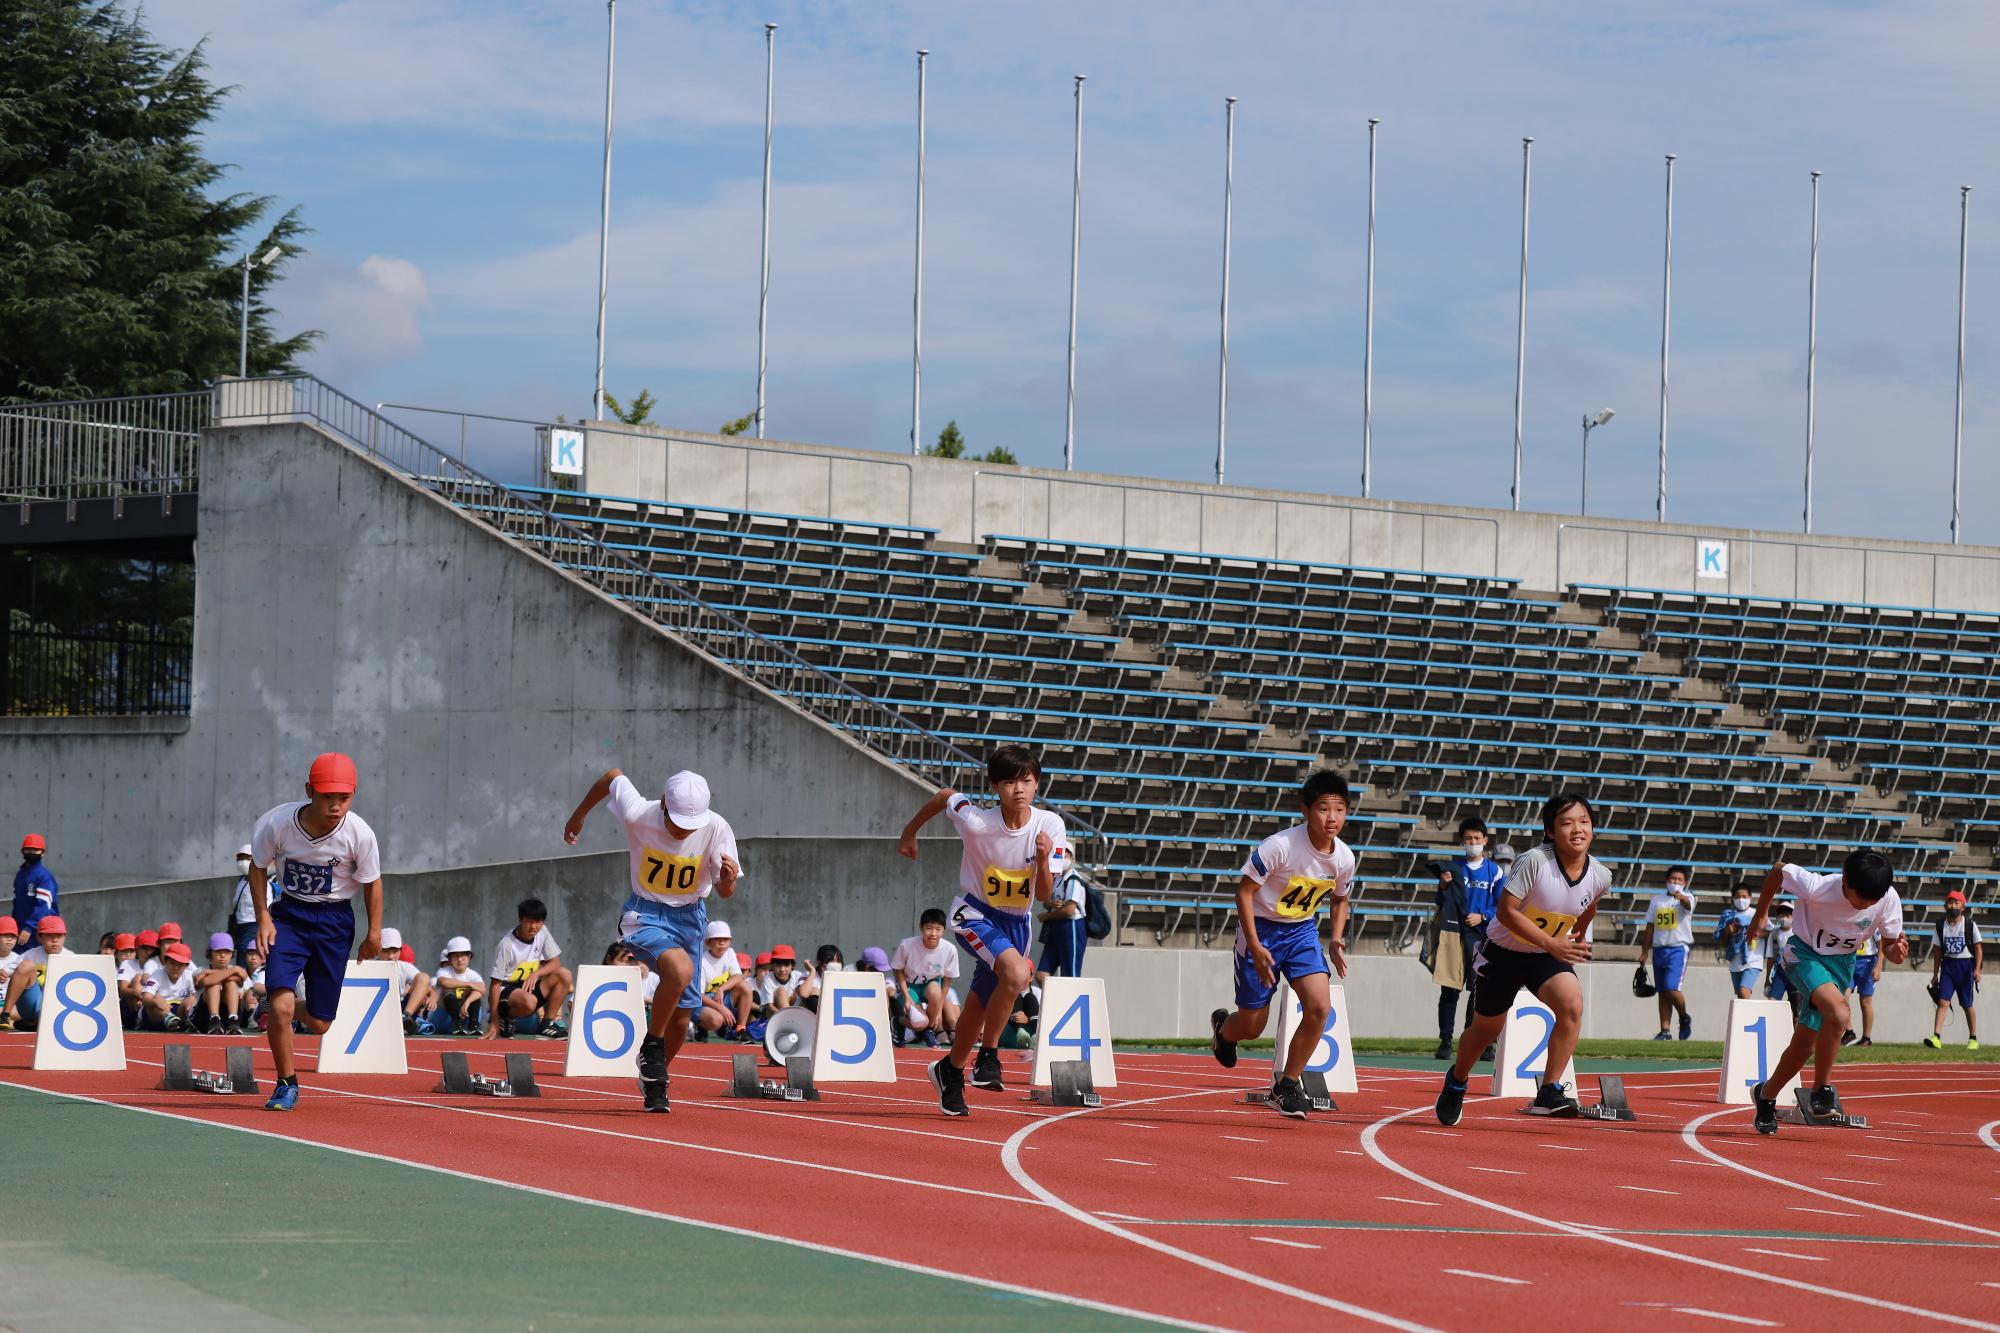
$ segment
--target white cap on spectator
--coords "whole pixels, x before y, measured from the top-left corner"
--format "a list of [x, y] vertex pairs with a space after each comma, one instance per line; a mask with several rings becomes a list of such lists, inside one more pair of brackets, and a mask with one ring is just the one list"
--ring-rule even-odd
[[399, 950], [404, 944], [399, 929], [386, 927], [380, 931], [380, 944], [383, 949]]
[[728, 922], [717, 920], [709, 922], [706, 928], [704, 937], [705, 941], [726, 940], [732, 938], [732, 932]]
[[668, 815], [676, 826], [691, 831], [704, 827], [712, 820], [713, 814], [710, 808], [711, 796], [709, 785], [704, 777], [691, 771], [683, 770], [671, 775], [665, 785], [664, 800]]
[[453, 953], [472, 953], [472, 945], [467, 937], [460, 935], [449, 938], [443, 950], [447, 956]]
[[244, 845], [237, 850], [236, 857], [240, 859], [244, 859], [253, 858], [254, 854], [251, 845]]
[[1492, 850], [1492, 858], [1497, 862], [1513, 862], [1516, 858], [1515, 850], [1510, 844], [1501, 843]]

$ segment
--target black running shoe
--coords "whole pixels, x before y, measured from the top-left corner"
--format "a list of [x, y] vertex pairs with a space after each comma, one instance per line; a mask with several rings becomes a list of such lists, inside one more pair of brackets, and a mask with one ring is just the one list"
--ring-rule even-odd
[[1433, 1053], [1433, 1059], [1448, 1060], [1452, 1058], [1455, 1052], [1452, 1039], [1448, 1037], [1441, 1037]]
[[224, 1021], [218, 1016], [210, 1016], [206, 1028], [206, 1035], [224, 1035]]
[[1844, 1030], [1841, 1040], [1842, 1047], [1854, 1045], [1858, 1040], [1857, 1035], [1852, 1029]]
[[1872, 1047], [1873, 1044], [1872, 1037], [1864, 1035], [1857, 1040], [1856, 1045], [1863, 1047]]
[[666, 1081], [642, 1081], [642, 1089], [644, 1100], [644, 1111], [666, 1113], [671, 1111], [668, 1093], [668, 1087]]
[[1222, 1037], [1222, 1029], [1229, 1015], [1229, 1010], [1218, 1008], [1211, 1012], [1212, 1052], [1218, 1064], [1225, 1068], [1232, 1068], [1236, 1065], [1238, 1057], [1237, 1044]]
[[974, 1087], [995, 1091], [1004, 1091], [1001, 1062], [999, 1052], [992, 1048], [982, 1046], [975, 1060], [970, 1081]]
[[1838, 1107], [1835, 1091], [1831, 1086], [1815, 1087], [1811, 1094], [1811, 1107], [1816, 1116], [1829, 1116], [1835, 1113]]
[[1448, 1072], [1436, 1102], [1435, 1110], [1439, 1123], [1446, 1126], [1454, 1126], [1459, 1122], [1462, 1112], [1463, 1100], [1467, 1090], [1467, 1084], [1456, 1081], [1452, 1073]]
[[1751, 1090], [1754, 1110], [1753, 1115], [1753, 1124], [1757, 1132], [1764, 1135], [1776, 1135], [1778, 1126], [1776, 1098], [1766, 1096], [1766, 1084], [1760, 1081]]
[[941, 1110], [948, 1115], [962, 1117], [970, 1113], [964, 1096], [965, 1072], [953, 1065], [947, 1057], [934, 1062], [929, 1068], [929, 1078], [938, 1092]]
[[1576, 1117], [1580, 1112], [1579, 1102], [1568, 1095], [1564, 1085], [1557, 1082], [1547, 1082], [1542, 1084], [1535, 1099], [1527, 1110], [1532, 1114], [1564, 1118]]
[[232, 1016], [225, 1020], [224, 1029], [225, 1035], [236, 1036], [242, 1035], [243, 1027], [241, 1019], [236, 1016]]
[[665, 1084], [667, 1073], [664, 1037], [649, 1035], [641, 1041], [638, 1054], [638, 1072], [641, 1082]]
[[1678, 1024], [1677, 1037], [1679, 1041], [1686, 1041], [1691, 1039], [1692, 1031], [1692, 1023], [1691, 1014], [1681, 1014]]
[[1309, 1116], [1312, 1104], [1299, 1080], [1280, 1076], [1274, 1082], [1265, 1099], [1266, 1103], [1288, 1118], [1304, 1119]]

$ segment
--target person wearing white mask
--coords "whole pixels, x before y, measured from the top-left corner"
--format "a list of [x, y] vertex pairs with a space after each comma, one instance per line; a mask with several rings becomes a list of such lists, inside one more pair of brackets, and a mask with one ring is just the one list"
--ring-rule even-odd
[[1466, 1025], [1472, 1021], [1474, 979], [1478, 953], [1483, 944], [1485, 928], [1496, 910], [1496, 898], [1505, 877], [1505, 869], [1486, 855], [1491, 832], [1479, 816], [1469, 816], [1459, 822], [1460, 854], [1438, 868], [1438, 942], [1431, 969], [1440, 989], [1438, 1008], [1439, 1044], [1434, 1054], [1439, 1059], [1450, 1059], [1454, 1052], [1454, 1029], [1459, 993], [1466, 993]]
[[[253, 902], [249, 873], [253, 859], [251, 846], [245, 845], [238, 849], [235, 859], [238, 877], [234, 890], [228, 930], [235, 942], [235, 958], [245, 959], [256, 944], [256, 908]], [[275, 898], [275, 894], [267, 894], [267, 907]], [[270, 884], [277, 883], [274, 877]]]
[[1761, 956], [1749, 940], [1749, 926], [1754, 916], [1752, 905], [1752, 886], [1740, 883], [1734, 890], [1730, 906], [1721, 912], [1715, 931], [1730, 975], [1733, 992], [1737, 998], [1750, 999], [1755, 997], [1762, 966]]

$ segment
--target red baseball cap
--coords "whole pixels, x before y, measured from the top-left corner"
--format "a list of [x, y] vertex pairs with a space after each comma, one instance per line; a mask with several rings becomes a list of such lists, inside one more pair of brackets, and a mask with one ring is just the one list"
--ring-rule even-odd
[[11, 916], [0, 916], [0, 933], [19, 934], [18, 922]]
[[735, 954], [739, 968], [747, 968], [752, 966], [752, 961], [751, 956], [747, 953], [740, 951]]
[[43, 917], [36, 924], [35, 928], [38, 935], [45, 936], [51, 934], [67, 934], [67, 925], [60, 916], [51, 914]]
[[357, 784], [357, 770], [354, 761], [348, 756], [333, 751], [316, 756], [309, 769], [308, 785], [316, 792], [324, 794], [353, 794]]
[[773, 948], [770, 955], [772, 961], [796, 961], [796, 956], [793, 946], [787, 945], [778, 945]]
[[131, 933], [121, 933], [114, 936], [114, 949], [120, 950], [127, 949], [137, 948], [137, 938]]
[[1955, 902], [1962, 905], [1967, 901], [1963, 891], [1953, 890], [1947, 893], [1944, 901], [1948, 904]]
[[190, 949], [183, 943], [176, 941], [166, 947], [164, 953], [168, 959], [185, 963], [191, 962], [192, 954]]
[[158, 940], [162, 943], [169, 941], [179, 941], [183, 939], [182, 927], [177, 923], [167, 922], [161, 925], [158, 930]]
[[135, 947], [158, 947], [160, 937], [157, 932], [152, 930], [147, 930], [139, 933], [135, 942]]
[[772, 962], [773, 956], [771, 952], [767, 952], [757, 955], [756, 962], [756, 966], [766, 966]]
[[415, 957], [414, 951], [412, 947], [406, 944], [400, 949], [399, 953], [400, 961], [408, 963], [414, 963]]
[[30, 833], [24, 836], [21, 846], [22, 851], [32, 850], [41, 851], [46, 851], [46, 844], [42, 835], [35, 833]]

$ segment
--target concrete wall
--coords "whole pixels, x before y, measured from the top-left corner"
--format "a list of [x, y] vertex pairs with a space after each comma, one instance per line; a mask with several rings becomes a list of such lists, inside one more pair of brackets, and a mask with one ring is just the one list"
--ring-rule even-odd
[[[226, 867], [264, 809], [299, 795], [310, 757], [327, 748], [353, 753], [363, 774], [356, 807], [381, 835], [386, 869], [402, 872], [563, 856], [562, 824], [587, 785], [607, 767], [624, 767], [649, 792], [681, 766], [707, 774], [719, 808], [743, 835], [894, 832], [926, 793], [910, 776], [662, 633], [644, 619], [475, 523], [321, 431], [301, 425], [269, 424], [214, 430], [205, 440], [197, 559], [194, 704], [190, 719], [0, 719], [0, 806], [13, 833], [31, 829], [49, 837], [49, 865], [68, 888], [196, 876]], [[578, 853], [620, 845], [609, 821], [594, 821]]]
[[[2000, 549], [1792, 534], [1344, 498], [917, 457], [816, 445], [744, 441], [684, 432], [590, 430], [587, 435], [584, 488], [609, 494], [937, 528], [941, 539], [966, 543], [999, 534], [1274, 558], [1512, 577], [1532, 589], [1553, 590], [1577, 582], [2000, 612]], [[1726, 543], [1725, 576], [1700, 574], [1702, 542]]]

